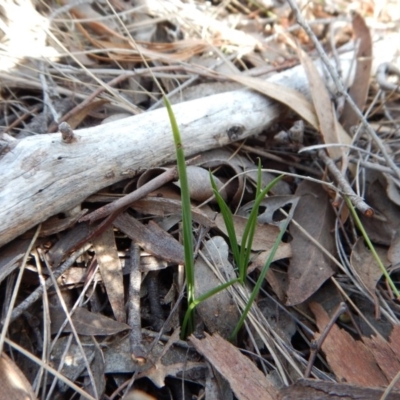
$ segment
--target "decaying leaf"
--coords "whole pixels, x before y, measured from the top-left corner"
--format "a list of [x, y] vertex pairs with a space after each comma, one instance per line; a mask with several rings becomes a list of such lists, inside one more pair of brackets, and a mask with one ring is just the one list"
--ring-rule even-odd
[[[288, 271], [289, 280], [288, 297], [287, 304], [292, 305], [301, 303], [313, 294], [334, 272], [330, 259], [307, 237], [302, 233], [300, 229], [291, 223], [290, 232], [293, 238], [291, 242], [292, 254]], [[303, 181], [298, 187], [296, 194], [300, 199], [294, 213], [294, 219], [304, 230], [330, 253], [335, 251], [334, 239], [331, 232], [334, 227], [335, 215], [330, 204], [328, 195], [320, 185], [309, 181]]]
[[198, 352], [202, 354], [225, 379], [229, 382], [234, 393], [239, 400], [275, 400], [277, 397], [277, 390], [266, 376], [245, 356], [235, 347], [217, 334], [211, 336], [206, 333], [204, 340], [200, 340], [191, 335], [190, 340]]

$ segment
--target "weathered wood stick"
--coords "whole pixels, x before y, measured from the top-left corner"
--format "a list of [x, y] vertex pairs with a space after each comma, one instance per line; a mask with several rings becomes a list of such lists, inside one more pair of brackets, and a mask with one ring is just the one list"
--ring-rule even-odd
[[[79, 204], [90, 195], [103, 188], [126, 178], [133, 177], [144, 169], [175, 161], [174, 143], [166, 109], [157, 110], [87, 129], [76, 130], [72, 139], [68, 135], [63, 138], [61, 133], [31, 136], [17, 141], [12, 150], [0, 157], [0, 247], [36, 225], [57, 214], [71, 209]], [[186, 157], [258, 134], [280, 118], [284, 109], [281, 105], [257, 93], [243, 89], [215, 95], [174, 105], [173, 109], [180, 128]], [[303, 93], [307, 90], [308, 84], [304, 72], [300, 66], [274, 76], [274, 82], [297, 89]], [[350, 63], [343, 64], [344, 71]]]

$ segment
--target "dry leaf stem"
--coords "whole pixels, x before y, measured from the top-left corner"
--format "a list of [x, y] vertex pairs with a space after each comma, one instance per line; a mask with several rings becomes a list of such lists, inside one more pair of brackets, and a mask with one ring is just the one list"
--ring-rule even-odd
[[359, 210], [366, 216], [372, 216], [374, 212], [372, 208], [368, 206], [362, 198], [355, 193], [346, 179], [341, 172], [336, 166], [333, 160], [326, 154], [324, 150], [319, 150], [318, 155], [322, 160], [325, 164], [331, 174], [339, 186], [344, 195], [348, 196], [354, 206]]

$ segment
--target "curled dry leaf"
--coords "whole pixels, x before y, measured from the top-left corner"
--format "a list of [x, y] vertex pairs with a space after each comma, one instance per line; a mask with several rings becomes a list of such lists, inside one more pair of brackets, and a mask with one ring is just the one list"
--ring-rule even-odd
[[[210, 180], [210, 175], [209, 171], [203, 168], [195, 166], [187, 166], [187, 175], [189, 186], [189, 190], [191, 199], [199, 202], [203, 202], [213, 197], [214, 196], [212, 186]], [[223, 186], [223, 182], [217, 177], [213, 175], [214, 181], [222, 197], [226, 200], [227, 195], [226, 190]], [[174, 184], [180, 187], [180, 180]]]

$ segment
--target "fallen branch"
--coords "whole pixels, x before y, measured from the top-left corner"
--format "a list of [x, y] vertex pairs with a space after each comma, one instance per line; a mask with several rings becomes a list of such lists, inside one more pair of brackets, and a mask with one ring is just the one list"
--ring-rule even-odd
[[[68, 211], [83, 202], [88, 196], [105, 187], [127, 178], [134, 177], [145, 169], [175, 161], [175, 150], [168, 115], [164, 108], [87, 129], [73, 131], [73, 140], [69, 142], [62, 139], [61, 133], [37, 135], [19, 140], [9, 141], [9, 151], [0, 156], [0, 169], [2, 173], [0, 179], [0, 246], [4, 245], [24, 232], [54, 215]], [[190, 157], [198, 153], [258, 134], [282, 118], [284, 108], [279, 104], [263, 96], [248, 90], [236, 90], [174, 105], [174, 112], [180, 128], [186, 156]], [[274, 76], [272, 80], [276, 83], [305, 92], [308, 86], [305, 74], [301, 65]], [[347, 55], [347, 62], [342, 63], [343, 76], [348, 76], [352, 58]]]

